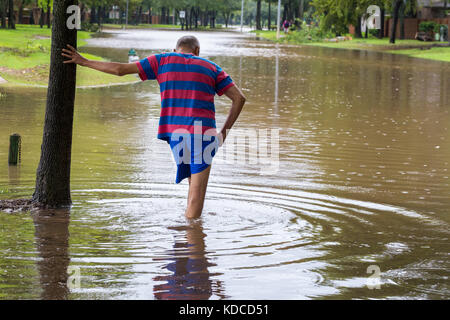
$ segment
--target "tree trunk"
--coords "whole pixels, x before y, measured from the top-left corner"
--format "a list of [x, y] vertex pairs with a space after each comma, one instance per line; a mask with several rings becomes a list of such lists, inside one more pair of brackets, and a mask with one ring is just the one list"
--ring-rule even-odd
[[400, 29], [400, 39], [403, 40], [405, 39], [405, 28], [404, 19], [405, 13], [404, 15], [405, 7], [403, 1], [399, 11]]
[[50, 1], [48, 1], [47, 4], [47, 27], [49, 28], [51, 27], [50, 14]]
[[189, 13], [188, 8], [186, 8], [184, 9], [185, 13], [185, 18], [183, 20], [185, 26], [185, 30], [188, 30], [189, 28]]
[[292, 0], [288, 0], [288, 19], [289, 21], [293, 20], [294, 17], [292, 7]]
[[195, 29], [198, 29], [198, 18], [200, 11], [199, 13], [200, 9], [198, 8], [197, 7], [194, 11], [194, 16], [195, 22], [194, 20], [195, 26], [194, 24]]
[[268, 29], [270, 32], [271, 26], [271, 0], [269, 0], [268, 3]]
[[385, 32], [385, 11], [384, 6], [382, 9], [381, 7], [380, 18], [380, 22], [381, 26], [380, 27], [379, 37], [381, 40], [384, 36]]
[[1, 28], [6, 28], [6, 1], [2, 0], [0, 0], [0, 14], [1, 24]]
[[18, 19], [18, 23], [20, 24], [23, 24], [23, 12], [24, 0], [20, 1], [19, 4]]
[[43, 28], [44, 22], [44, 12], [43, 8], [42, 9], [41, 7], [39, 20], [40, 28]]
[[142, 6], [139, 6], [137, 21], [137, 25], [141, 24], [142, 8], [143, 10]]
[[194, 21], [195, 9], [194, 7], [191, 8], [190, 17], [190, 29], [192, 30], [194, 23]]
[[401, 1], [403, 0], [395, 0], [394, 6], [393, 9], [393, 20], [391, 26], [391, 32], [390, 39], [390, 43], [395, 44], [396, 35], [396, 31], [398, 22], [399, 14], [399, 10], [403, 2]]
[[91, 8], [90, 17], [90, 23], [93, 24], [96, 22], [96, 14], [95, 7], [93, 7]]
[[304, 12], [304, 0], [300, 0], [299, 3], [299, 17], [302, 21], [303, 20]]
[[225, 20], [226, 28], [228, 28], [229, 21], [230, 15], [230, 14], [228, 11], [225, 15]]
[[262, 30], [261, 23], [261, 0], [257, 0], [256, 17], [256, 29], [258, 30]]
[[368, 20], [369, 16], [367, 14], [365, 17], [366, 24], [365, 25], [365, 36], [364, 34], [365, 39], [368, 39], [369, 31], [369, 25], [368, 27], [369, 18]]
[[359, 16], [358, 15], [356, 24], [355, 29], [355, 37], [358, 38], [362, 38], [361, 21], [361, 16]]
[[8, 24], [8, 28], [11, 29], [15, 29], [14, 8], [14, 2], [13, 0], [9, 0], [9, 7]]
[[97, 23], [99, 27], [101, 27], [102, 13], [102, 8], [99, 6], [97, 9]]
[[71, 204], [70, 186], [71, 156], [73, 120], [76, 80], [76, 64], [63, 64], [64, 59], [61, 55], [61, 49], [69, 44], [76, 48], [77, 40], [77, 30], [66, 28], [66, 20], [68, 16], [66, 12], [68, 6], [78, 4], [78, 0], [59, 0], [54, 2], [53, 9], [54, 16], [52, 30], [51, 59], [49, 80], [43, 136], [43, 142], [41, 148], [41, 155], [36, 177], [36, 187], [33, 197], [33, 201], [42, 205], [50, 207], [56, 207], [67, 206]]
[[85, 12], [86, 8], [84, 4], [82, 2], [80, 5], [80, 16], [81, 22], [84, 22], [85, 20]]

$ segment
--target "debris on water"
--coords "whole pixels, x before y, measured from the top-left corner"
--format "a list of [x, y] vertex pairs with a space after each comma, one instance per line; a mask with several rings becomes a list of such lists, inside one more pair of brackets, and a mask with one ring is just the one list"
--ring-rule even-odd
[[0, 211], [3, 211], [9, 213], [22, 212], [26, 211], [30, 211], [33, 209], [37, 208], [37, 205], [30, 199], [15, 199], [11, 200], [0, 200]]

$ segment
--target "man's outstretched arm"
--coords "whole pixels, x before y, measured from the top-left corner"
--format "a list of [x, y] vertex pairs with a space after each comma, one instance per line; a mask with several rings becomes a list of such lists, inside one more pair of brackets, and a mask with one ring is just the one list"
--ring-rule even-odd
[[227, 118], [220, 132], [222, 136], [222, 144], [225, 140], [228, 132], [232, 127], [240, 114], [245, 103], [246, 99], [245, 97], [239, 88], [235, 86], [231, 86], [224, 94], [232, 100], [232, 105]]
[[63, 62], [66, 63], [73, 63], [107, 73], [119, 76], [130, 74], [139, 73], [138, 66], [134, 63], [127, 63], [105, 62], [99, 61], [89, 60], [83, 57], [71, 46], [67, 44], [68, 49], [62, 49], [63, 52], [62, 55], [63, 56], [70, 59]]

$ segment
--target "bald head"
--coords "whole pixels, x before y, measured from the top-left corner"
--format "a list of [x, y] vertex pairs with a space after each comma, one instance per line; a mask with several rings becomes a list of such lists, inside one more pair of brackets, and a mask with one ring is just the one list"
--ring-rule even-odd
[[197, 38], [193, 36], [182, 36], [177, 42], [176, 47], [176, 51], [179, 52], [188, 53], [192, 53], [199, 56], [200, 44]]

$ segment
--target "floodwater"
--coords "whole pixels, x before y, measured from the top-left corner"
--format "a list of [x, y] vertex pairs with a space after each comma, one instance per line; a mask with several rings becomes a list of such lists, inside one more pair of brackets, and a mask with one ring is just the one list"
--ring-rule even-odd
[[[268, 163], [228, 162], [218, 156], [213, 165], [203, 217], [198, 221], [188, 222], [183, 217], [188, 184], [175, 185], [175, 167], [166, 143], [155, 139], [160, 106], [158, 85], [154, 82], [77, 91], [74, 130], [72, 184], [73, 206], [69, 211], [50, 211], [38, 213], [0, 213], [0, 298], [49, 299], [326, 299], [334, 298], [450, 299], [449, 279], [450, 167], [450, 64], [421, 60], [381, 53], [309, 47], [280, 46], [237, 33], [198, 33], [203, 56], [212, 59], [225, 69], [246, 94], [248, 101], [235, 129], [279, 129], [279, 148], [278, 171], [263, 175], [260, 168]], [[28, 197], [32, 194], [39, 156], [46, 97], [44, 88], [0, 88], [0, 199]], [[181, 31], [116, 31], [113, 35], [92, 39], [83, 51], [98, 54], [114, 60], [127, 61], [127, 51], [133, 46], [141, 56], [172, 49]], [[7, 167], [8, 136], [15, 132], [22, 134], [22, 164], [17, 167]], [[218, 127], [225, 119], [229, 106], [227, 99], [222, 97], [216, 103]]]

